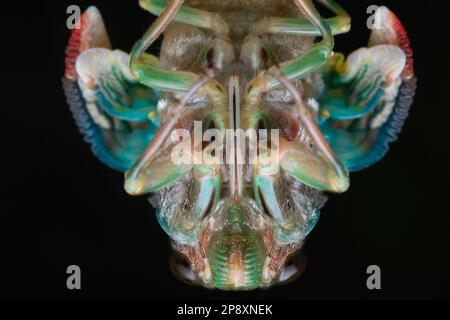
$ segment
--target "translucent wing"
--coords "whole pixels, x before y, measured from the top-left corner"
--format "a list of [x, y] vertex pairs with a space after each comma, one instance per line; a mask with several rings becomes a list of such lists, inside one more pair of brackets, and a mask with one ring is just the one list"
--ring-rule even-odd
[[138, 83], [129, 72], [128, 65], [128, 54], [117, 50], [113, 51], [109, 49], [109, 41], [100, 15], [96, 8], [90, 7], [81, 18], [81, 29], [73, 31], [66, 54], [66, 71], [63, 84], [67, 99], [75, 120], [86, 141], [91, 145], [93, 153], [105, 164], [119, 171], [125, 171], [131, 167], [141, 155], [152, 138], [158, 126], [157, 108], [158, 96], [155, 91]]
[[387, 153], [390, 143], [396, 140], [409, 113], [416, 87], [416, 80], [414, 76], [412, 55], [406, 33], [399, 20], [386, 7], [382, 7], [378, 10], [376, 23], [382, 27], [378, 30], [374, 30], [368, 48], [362, 48], [349, 55], [345, 60], [342, 54], [336, 54], [322, 71], [323, 85], [319, 91], [318, 97], [320, 108], [320, 115], [321, 127], [327, 139], [337, 155], [350, 171], [356, 171], [366, 168], [378, 161]]

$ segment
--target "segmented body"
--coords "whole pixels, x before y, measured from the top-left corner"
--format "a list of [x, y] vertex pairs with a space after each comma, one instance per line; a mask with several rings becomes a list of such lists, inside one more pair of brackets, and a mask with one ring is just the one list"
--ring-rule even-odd
[[[332, 55], [333, 35], [348, 31], [351, 22], [343, 9], [331, 0], [320, 1], [337, 15], [324, 21], [308, 0], [280, 1], [256, 0], [188, 1], [172, 0], [169, 5], [164, 0], [142, 0], [141, 6], [160, 17], [133, 49], [130, 55], [108, 49], [110, 45], [97, 11], [91, 8], [83, 17], [81, 32], [74, 32], [68, 52], [65, 89], [78, 125], [100, 160], [116, 169], [126, 171], [125, 190], [132, 195], [150, 194], [151, 203], [158, 209], [157, 219], [171, 239], [177, 256], [172, 259], [172, 270], [181, 278], [189, 282], [226, 290], [247, 290], [293, 280], [303, 269], [300, 260], [293, 258], [316, 223], [326, 198], [324, 192], [344, 192], [348, 187], [348, 172], [365, 168], [381, 158], [402, 127], [412, 102], [415, 86], [412, 55], [404, 28], [393, 14], [385, 8], [380, 8], [378, 18], [389, 28], [371, 33], [370, 48], [357, 50], [345, 61], [342, 55]], [[202, 154], [207, 148], [203, 142], [186, 151], [191, 157], [191, 163], [174, 163], [172, 156], [179, 143], [169, 138], [174, 129], [182, 129], [193, 134], [197, 133], [196, 120], [201, 130], [216, 129], [215, 139], [227, 147], [217, 163], [198, 162], [198, 150]], [[269, 144], [269, 150], [280, 154], [275, 163], [226, 161], [239, 155], [239, 138], [235, 136], [229, 149], [227, 130], [257, 133], [256, 139], [268, 140], [261, 133], [279, 129], [279, 142]], [[144, 53], [163, 30], [164, 38], [158, 58]], [[251, 152], [244, 140], [244, 154]], [[262, 156], [259, 148], [257, 159]]]
[[[214, 2], [210, 3], [192, 1], [192, 6], [218, 13], [230, 27], [229, 39], [225, 40], [207, 31], [194, 27], [175, 24], [166, 29], [160, 53], [161, 65], [169, 69], [197, 71], [214, 66], [217, 78], [224, 88], [230, 88], [230, 79], [239, 79], [236, 83], [240, 92], [244, 92], [256, 74], [277, 64], [304, 54], [313, 44], [315, 38], [292, 35], [265, 35], [249, 37], [251, 26], [271, 12], [301, 17], [301, 13], [286, 2], [275, 6], [273, 1], [250, 1], [244, 4], [240, 0], [233, 3]], [[224, 259], [228, 262], [210, 268], [220, 277], [227, 269], [233, 255], [240, 256], [242, 261], [241, 269], [249, 265], [255, 269], [255, 274], [262, 274], [262, 267], [256, 268], [251, 265], [261, 264], [267, 254], [267, 247], [272, 247], [274, 258], [271, 264], [273, 269], [277, 269], [291, 253], [300, 248], [304, 235], [297, 236], [283, 245], [272, 244], [273, 230], [268, 227], [261, 228], [254, 225], [265, 224], [259, 221], [259, 215], [239, 218], [243, 223], [256, 230], [255, 234], [266, 240], [267, 245], [259, 244], [252, 241], [248, 245], [241, 239], [237, 240], [226, 236], [220, 237], [216, 240], [203, 241], [198, 244], [205, 247], [199, 250], [175, 231], [169, 227], [184, 219], [185, 210], [179, 210], [184, 205], [192, 206], [196, 203], [198, 194], [192, 191], [196, 184], [191, 174], [154, 196], [152, 203], [161, 210], [163, 226], [175, 240], [176, 250], [180, 251], [200, 268], [203, 264], [197, 251], [207, 252], [213, 244], [221, 245], [219, 249], [224, 256], [211, 259], [212, 261]], [[299, 228], [305, 230], [317, 221], [319, 209], [325, 203], [325, 195], [286, 175], [279, 175], [277, 191], [283, 213], [292, 217]], [[292, 100], [286, 89], [272, 90], [262, 106], [250, 106], [240, 109], [240, 129], [244, 130], [266, 128], [265, 124], [254, 129], [255, 124], [264, 119], [270, 120], [270, 128], [289, 129], [285, 122], [292, 120], [282, 116], [285, 111], [280, 107], [292, 104]], [[230, 129], [237, 129], [229, 119], [235, 119], [236, 110], [228, 106], [220, 110], [215, 109], [209, 110], [207, 101], [201, 99], [196, 103], [194, 98], [189, 107], [203, 108], [207, 109], [190, 118], [187, 127], [192, 124], [193, 120], [202, 121], [207, 127], [209, 118], [222, 118], [224, 126]], [[244, 165], [238, 173], [240, 182], [244, 186], [241, 197], [248, 198], [249, 206], [258, 207], [253, 201], [255, 197], [254, 184], [254, 165]], [[230, 182], [234, 175], [232, 166], [222, 165], [220, 169], [221, 188], [219, 201], [225, 202], [234, 197], [232, 188], [234, 184]], [[298, 88], [302, 91], [304, 86], [313, 87], [311, 76], [298, 82]], [[241, 251], [249, 250], [262, 261], [247, 260]], [[233, 287], [228, 281], [215, 279], [215, 285], [224, 288]], [[255, 276], [254, 283], [245, 284], [245, 279], [239, 287], [252, 287], [261, 281], [261, 276]], [[207, 227], [200, 236], [208, 238], [211, 231]], [[198, 60], [202, 52], [206, 52], [199, 66]], [[205, 220], [212, 216], [208, 211], [205, 215]], [[257, 209], [262, 216], [271, 214], [268, 212], [262, 213]], [[268, 109], [264, 104], [270, 104], [272, 108]], [[296, 136], [291, 131], [285, 134]], [[259, 113], [265, 117], [256, 118]], [[219, 244], [226, 241], [225, 245]]]

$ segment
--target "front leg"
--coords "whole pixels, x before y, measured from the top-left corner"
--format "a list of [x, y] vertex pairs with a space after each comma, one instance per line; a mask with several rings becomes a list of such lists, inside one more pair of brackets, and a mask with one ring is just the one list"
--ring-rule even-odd
[[167, 121], [162, 125], [152, 141], [141, 157], [130, 170], [128, 170], [125, 176], [125, 190], [132, 195], [139, 195], [157, 191], [180, 179], [188, 173], [193, 168], [192, 161], [189, 163], [174, 163], [171, 158], [171, 154], [174, 144], [167, 146], [164, 145], [179, 121], [185, 114], [187, 103], [197, 91], [201, 90], [214, 76], [213, 70], [209, 70], [207, 74], [199, 79], [184, 96], [180, 102], [170, 110], [170, 114]]

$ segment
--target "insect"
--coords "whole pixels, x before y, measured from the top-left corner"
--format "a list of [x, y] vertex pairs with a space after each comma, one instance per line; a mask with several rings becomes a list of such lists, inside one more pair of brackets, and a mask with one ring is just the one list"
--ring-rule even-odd
[[[112, 49], [102, 18], [96, 7], [91, 7], [81, 16], [80, 29], [73, 30], [66, 53], [66, 69], [63, 83], [68, 102], [77, 124], [93, 152], [106, 165], [125, 173], [125, 191], [134, 196], [147, 195], [157, 210], [157, 220], [170, 238], [174, 251], [170, 268], [179, 279], [188, 283], [224, 290], [249, 290], [292, 281], [301, 274], [304, 264], [299, 253], [309, 232], [314, 228], [326, 199], [325, 192], [342, 193], [349, 188], [349, 173], [369, 167], [382, 158], [401, 130], [413, 100], [416, 85], [412, 53], [406, 31], [395, 15], [385, 7], [380, 7], [376, 14], [377, 24], [384, 28], [372, 30], [368, 47], [359, 49], [348, 56], [333, 52], [335, 36], [350, 31], [350, 17], [343, 8], [332, 0], [317, 1], [334, 15], [326, 19], [320, 15], [311, 0], [169, 0], [140, 0], [140, 6], [158, 17], [129, 53]], [[212, 129], [216, 134], [210, 142], [225, 142], [227, 130], [254, 130], [260, 139], [268, 141], [262, 132], [280, 131], [277, 142], [267, 144], [268, 150], [279, 154], [276, 163], [203, 162], [199, 161], [175, 163], [171, 157], [179, 143], [172, 140], [175, 128], [192, 133], [197, 121], [203, 130]], [[191, 160], [206, 148], [202, 141], [186, 149]], [[146, 52], [164, 32], [164, 37], [158, 57]], [[238, 142], [226, 149], [223, 157], [236, 156]]]

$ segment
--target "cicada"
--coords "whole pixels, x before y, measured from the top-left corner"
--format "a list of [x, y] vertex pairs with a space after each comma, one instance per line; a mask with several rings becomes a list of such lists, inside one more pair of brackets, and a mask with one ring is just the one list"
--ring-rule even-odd
[[[300, 253], [305, 239], [318, 220], [327, 192], [342, 193], [349, 188], [349, 172], [365, 169], [381, 159], [398, 135], [408, 115], [416, 87], [412, 53], [406, 31], [397, 17], [385, 7], [379, 7], [375, 15], [377, 28], [372, 30], [368, 46], [357, 50], [346, 57], [333, 51], [335, 36], [350, 31], [351, 19], [343, 7], [331, 0], [316, 1], [330, 11], [330, 18], [322, 17], [311, 0], [140, 0], [140, 7], [158, 17], [129, 53], [112, 49], [102, 18], [96, 7], [91, 7], [81, 16], [78, 29], [73, 30], [66, 53], [66, 69], [63, 83], [68, 102], [77, 124], [93, 152], [105, 165], [125, 173], [125, 191], [134, 196], [147, 196], [156, 210], [156, 219], [169, 237], [174, 251], [170, 267], [177, 277], [185, 282], [223, 290], [249, 290], [289, 282], [299, 276], [304, 268]], [[199, 143], [183, 138], [174, 139], [174, 132], [194, 133], [197, 129], [214, 132], [206, 141], [227, 146], [215, 161], [200, 161], [197, 156], [210, 146], [203, 138]], [[249, 149], [245, 142], [253, 137], [267, 143], [254, 148], [256, 161], [219, 161], [241, 154], [238, 146]], [[163, 39], [158, 55], [149, 54], [149, 49], [162, 34]], [[230, 144], [227, 137], [230, 131], [254, 132], [242, 138], [235, 136]], [[182, 143], [182, 155], [191, 161], [174, 161], [173, 155]], [[259, 161], [259, 157], [273, 153], [278, 155], [275, 161]]]

